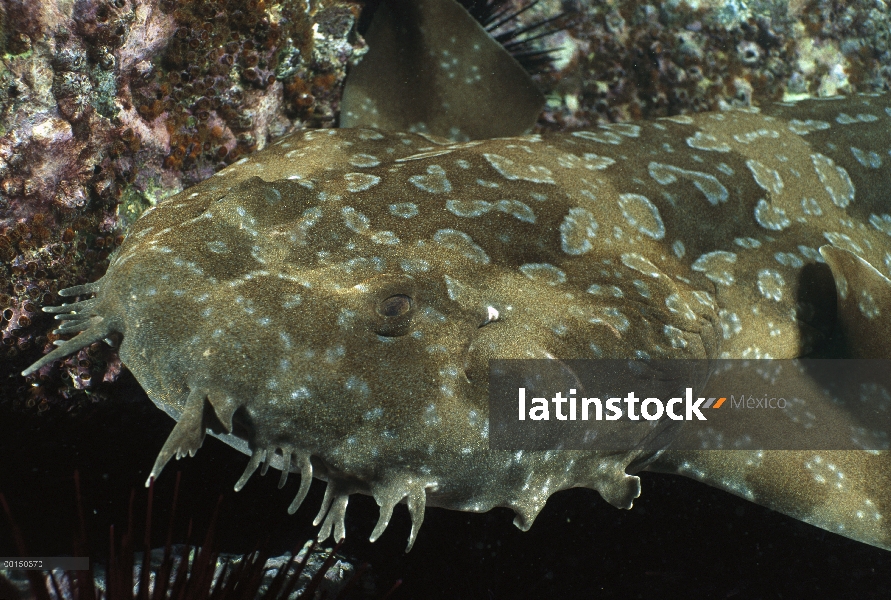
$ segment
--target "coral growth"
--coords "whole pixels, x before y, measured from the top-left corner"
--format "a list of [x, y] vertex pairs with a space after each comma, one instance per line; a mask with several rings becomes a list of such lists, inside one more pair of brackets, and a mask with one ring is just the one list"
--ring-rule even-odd
[[[59, 303], [58, 290], [76, 282], [97, 277], [106, 269], [110, 253], [122, 242], [123, 237], [110, 227], [110, 222], [96, 223], [90, 216], [76, 217], [71, 220], [71, 225], [57, 234], [45, 225], [49, 218], [38, 212], [29, 219], [21, 219], [0, 234], [0, 261], [5, 267], [8, 284], [0, 294], [0, 353], [9, 365], [16, 365], [37, 351], [47, 351], [60, 336], [48, 331], [53, 323], [40, 311], [40, 307]], [[15, 392], [2, 395], [12, 399], [14, 406], [36, 407], [40, 411], [47, 410], [50, 400], [69, 399], [78, 395], [77, 391], [96, 387], [101, 381], [113, 381], [120, 370], [120, 363], [104, 344], [95, 344], [64, 361], [59, 369], [47, 370], [36, 375], [32, 382], [40, 386], [27, 386], [22, 379], [9, 379], [7, 385]], [[69, 376], [64, 380], [60, 380], [61, 373]]]
[[730, 2], [707, 0], [647, 4], [629, 0], [590, 3], [586, 0], [549, 0], [520, 17], [531, 21], [562, 9], [574, 15], [573, 23], [549, 44], [558, 47], [555, 72], [541, 75], [541, 83], [552, 92], [540, 125], [547, 129], [578, 128], [601, 122], [671, 115], [782, 99], [794, 94], [825, 95], [888, 90], [891, 85], [891, 19], [884, 2], [860, 1], [842, 4], [826, 0], [791, 3], [778, 0], [755, 0], [751, 2]]
[[[0, 5], [0, 316], [0, 353], [10, 376], [52, 346], [54, 321], [39, 310], [43, 305], [58, 304], [57, 289], [99, 278], [128, 225], [149, 206], [197, 182], [294, 127], [333, 125], [347, 64], [362, 53], [365, 44], [351, 32], [359, 8], [351, 3], [253, 0], [91, 0], [39, 2], [11, 0]], [[0, 397], [43, 409], [62, 398], [68, 406], [103, 396], [103, 386], [116, 379], [121, 364], [105, 345], [97, 344], [56, 368], [45, 369], [28, 381], [5, 376]]]
[[[333, 123], [335, 107], [316, 105], [316, 96], [323, 96], [342, 79], [344, 67], [351, 57], [352, 46], [344, 42], [355, 19], [351, 8], [335, 7], [324, 12], [323, 18], [314, 22], [303, 6], [295, 4], [274, 5], [263, 0], [245, 0], [178, 2], [166, 0], [160, 4], [173, 18], [176, 28], [159, 60], [131, 83], [132, 102], [140, 116], [149, 123], [161, 117], [170, 136], [170, 150], [164, 160], [164, 167], [184, 172], [183, 184], [188, 185], [204, 179], [214, 171], [263, 146], [269, 137], [280, 135], [295, 125], [320, 126]], [[333, 60], [324, 55], [326, 44], [318, 44], [320, 52], [316, 52], [316, 36], [321, 31], [318, 40], [338, 39], [341, 52]]]

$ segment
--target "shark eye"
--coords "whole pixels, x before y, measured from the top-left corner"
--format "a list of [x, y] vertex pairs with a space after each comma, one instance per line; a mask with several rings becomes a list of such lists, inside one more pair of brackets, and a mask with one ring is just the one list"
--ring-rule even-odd
[[367, 304], [364, 304], [370, 329], [380, 336], [389, 337], [405, 336], [411, 331], [414, 314], [423, 303], [423, 294], [419, 292], [413, 279], [402, 275], [381, 274], [363, 282], [356, 290], [365, 296]]
[[381, 302], [378, 310], [381, 315], [385, 317], [399, 317], [404, 315], [411, 311], [412, 305], [412, 300], [409, 296], [402, 294], [397, 294], [388, 297]]

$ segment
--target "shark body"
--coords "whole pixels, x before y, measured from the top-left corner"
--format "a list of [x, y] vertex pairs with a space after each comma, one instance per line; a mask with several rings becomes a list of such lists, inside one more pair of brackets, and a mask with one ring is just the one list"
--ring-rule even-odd
[[[298, 509], [314, 475], [329, 482], [317, 519], [321, 537], [341, 538], [350, 494], [370, 493], [382, 509], [371, 540], [384, 533], [395, 505], [406, 501], [412, 517], [411, 548], [428, 505], [468, 511], [510, 506], [520, 528], [527, 529], [554, 491], [589, 486], [618, 508], [629, 508], [641, 491], [637, 472], [645, 468], [683, 473], [849, 537], [891, 550], [891, 459], [886, 452], [764, 452], [679, 452], [630, 448], [624, 452], [507, 453], [488, 450], [487, 363], [493, 358], [793, 358], [817, 352], [831, 337], [844, 336], [847, 357], [891, 358], [891, 324], [891, 103], [887, 96], [868, 95], [602, 126], [582, 132], [524, 135], [526, 107], [505, 106], [504, 121], [518, 123], [489, 139], [478, 131], [491, 123], [445, 127], [411, 114], [403, 124], [375, 107], [393, 104], [376, 79], [357, 71], [346, 129], [296, 132], [150, 210], [137, 220], [101, 281], [64, 291], [62, 295], [95, 297], [48, 310], [67, 322], [59, 330], [79, 334], [24, 371], [26, 375], [114, 332], [122, 333], [120, 357], [157, 405], [178, 421], [151, 471], [156, 478], [169, 459], [198, 451], [207, 430], [251, 457], [236, 490], [262, 465], [302, 475], [290, 513]], [[420, 42], [442, 51], [449, 42], [423, 35], [427, 10], [447, 11], [433, 20], [463, 23], [457, 4], [430, 1], [417, 3]], [[476, 24], [465, 24], [460, 45], [498, 62]], [[815, 460], [844, 474], [845, 486], [829, 486], [813, 473]], [[446, 68], [430, 86], [441, 91], [450, 77]], [[459, 78], [473, 71], [472, 57], [461, 59]], [[363, 67], [373, 72], [377, 59], [370, 53]], [[460, 112], [445, 123], [462, 123]]]

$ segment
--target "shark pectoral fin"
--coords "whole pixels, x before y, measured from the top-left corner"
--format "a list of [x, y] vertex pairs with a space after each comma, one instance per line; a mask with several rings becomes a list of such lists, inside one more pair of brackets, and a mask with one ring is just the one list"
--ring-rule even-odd
[[891, 551], [891, 452], [854, 450], [810, 451], [773, 450], [767, 451], [706, 450], [691, 451], [669, 450], [648, 466], [647, 470], [679, 474], [701, 481], [826, 530]]
[[891, 281], [865, 260], [847, 250], [825, 244], [819, 250], [832, 271], [837, 290], [839, 327], [844, 337], [846, 348], [845, 354], [853, 358], [891, 358]]
[[460, 140], [505, 137], [525, 133], [533, 126], [544, 104], [544, 99], [527, 73], [499, 43], [492, 38], [460, 4], [452, 0], [387, 0], [379, 7], [365, 36], [369, 49], [360, 63], [351, 69], [343, 95], [340, 127], [372, 127], [393, 131], [414, 131]]
[[[882, 448], [887, 444], [887, 420], [883, 420], [884, 400], [867, 401], [870, 389], [887, 390], [887, 375], [857, 368], [859, 360], [844, 368], [844, 378], [820, 361], [774, 361], [769, 393], [784, 401], [784, 407], [767, 416], [768, 410], [755, 409], [742, 398], [727, 397], [732, 419], [709, 419], [710, 436], [702, 436], [703, 430], [687, 426], [671, 447], [647, 466], [647, 470], [684, 475], [824, 529], [891, 551], [891, 452], [884, 450], [840, 450], [853, 447]], [[729, 361], [737, 364], [720, 369], [709, 380], [707, 395], [718, 395], [717, 390], [745, 390], [760, 377], [743, 361]], [[732, 448], [747, 440], [755, 448], [790, 448], [782, 450], [698, 450], [705, 443]], [[832, 392], [833, 386], [861, 391], [853, 395]], [[763, 377], [767, 363], [753, 369]]]

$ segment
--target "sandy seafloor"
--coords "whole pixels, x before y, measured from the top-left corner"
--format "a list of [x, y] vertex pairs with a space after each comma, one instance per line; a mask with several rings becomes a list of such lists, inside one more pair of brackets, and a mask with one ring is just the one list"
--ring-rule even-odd
[[[393, 598], [746, 598], [891, 598], [891, 553], [838, 536], [682, 477], [643, 473], [643, 493], [629, 512], [615, 509], [590, 490], [570, 490], [553, 495], [529, 532], [521, 532], [512, 525], [512, 513], [504, 508], [477, 515], [430, 508], [412, 552], [403, 553], [410, 520], [404, 507], [398, 508], [385, 535], [373, 545], [366, 540], [377, 518], [377, 507], [370, 497], [352, 495], [347, 515], [347, 540], [340, 552], [356, 564], [367, 561], [371, 566], [369, 581], [354, 589], [354, 597], [381, 597], [397, 578], [404, 582]], [[77, 417], [38, 418], [4, 412], [0, 418], [0, 489], [8, 500], [34, 556], [69, 554], [76, 525], [73, 470], [80, 470], [91, 548], [97, 558], [108, 551], [108, 525], [125, 528], [130, 490], [136, 488], [136, 522], [141, 523], [147, 495], [142, 483], [173, 424], [132, 381], [116, 405], [105, 403]], [[189, 516], [202, 536], [218, 497], [224, 496], [218, 539], [224, 552], [248, 552], [267, 535], [276, 553], [284, 553], [314, 534], [311, 521], [321, 501], [324, 484], [316, 480], [304, 506], [292, 517], [285, 512], [299, 484], [294, 475], [282, 491], [277, 490], [278, 472], [254, 476], [241, 493], [231, 491], [248, 458], [210, 437], [196, 456], [169, 464], [156, 487], [154, 546], [163, 545], [177, 469], [183, 474], [175, 527], [179, 542], [184, 539]], [[6, 519], [0, 519], [0, 555], [14, 555]]]

